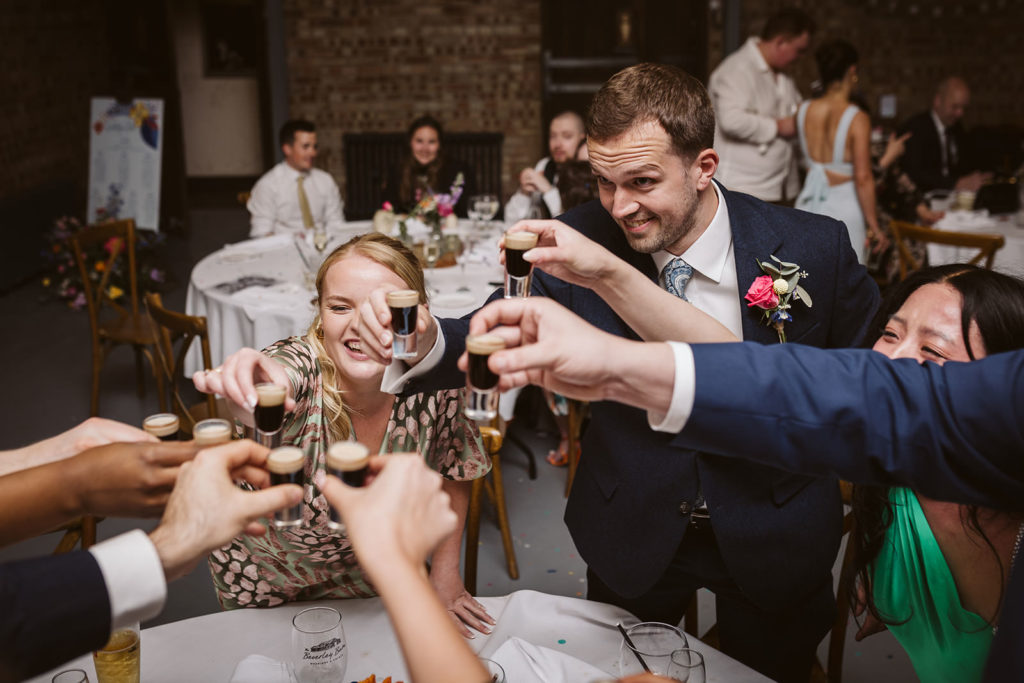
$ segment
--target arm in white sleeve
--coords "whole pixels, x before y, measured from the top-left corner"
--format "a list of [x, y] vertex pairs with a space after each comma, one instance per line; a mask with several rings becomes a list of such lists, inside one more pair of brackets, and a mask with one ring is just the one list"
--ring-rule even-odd
[[530, 197], [518, 191], [511, 196], [505, 206], [504, 213], [505, 224], [510, 225], [524, 219], [528, 216], [530, 207]]
[[692, 352], [688, 344], [679, 342], [668, 342], [672, 350], [675, 363], [675, 376], [672, 397], [668, 412], [664, 416], [648, 411], [648, 422], [653, 430], [669, 433], [678, 433], [684, 428], [690, 416], [694, 404], [695, 394], [695, 366]]
[[777, 137], [778, 130], [775, 118], [755, 112], [748, 111], [747, 104], [753, 84], [740, 74], [716, 72], [709, 88], [718, 125], [721, 131], [730, 137], [756, 144], [769, 143]]
[[272, 234], [276, 216], [276, 204], [273, 192], [269, 184], [262, 179], [253, 187], [247, 206], [251, 217], [251, 227], [249, 237], [253, 238], [265, 236]]
[[95, 558], [105, 581], [110, 601], [112, 631], [156, 616], [163, 608], [167, 593], [166, 581], [163, 567], [154, 545], [143, 531], [137, 529], [90, 547], [89, 551]]
[[549, 211], [551, 217], [554, 218], [562, 213], [562, 206], [561, 197], [557, 186], [553, 186], [552, 189], [544, 193], [542, 197]]
[[340, 196], [340, 192], [336, 183], [332, 176], [329, 180], [325, 201], [325, 222], [327, 231], [341, 231], [344, 227], [343, 202]]
[[423, 375], [437, 367], [440, 363], [444, 355], [446, 346], [441, 326], [434, 317], [437, 333], [435, 342], [430, 351], [425, 355], [421, 361], [414, 366], [410, 366], [401, 360], [395, 359], [386, 367], [381, 384], [381, 391], [386, 393], [397, 394], [401, 392], [408, 381]]

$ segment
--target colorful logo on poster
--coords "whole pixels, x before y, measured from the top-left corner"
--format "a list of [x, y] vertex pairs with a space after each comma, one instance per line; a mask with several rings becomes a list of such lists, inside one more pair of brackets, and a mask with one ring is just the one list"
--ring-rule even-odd
[[146, 144], [154, 149], [158, 148], [159, 125], [156, 117], [140, 99], [129, 104], [117, 103], [110, 107], [98, 120], [93, 123], [93, 128], [96, 134], [101, 134], [106, 126], [116, 117], [129, 117], [134, 127], [139, 129], [142, 139]]

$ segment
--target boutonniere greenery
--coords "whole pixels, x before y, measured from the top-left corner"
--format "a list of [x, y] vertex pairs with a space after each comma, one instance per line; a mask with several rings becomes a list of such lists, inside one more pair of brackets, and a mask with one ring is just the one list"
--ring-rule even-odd
[[765, 323], [777, 331], [780, 342], [786, 343], [784, 324], [793, 320], [790, 310], [795, 299], [803, 302], [809, 309], [812, 305], [812, 301], [806, 290], [798, 282], [809, 275], [806, 271], [802, 271], [797, 264], [784, 262], [771, 254], [771, 261], [758, 261], [758, 265], [767, 274], [756, 278], [750, 286], [745, 296], [749, 307], [757, 307], [762, 309]]

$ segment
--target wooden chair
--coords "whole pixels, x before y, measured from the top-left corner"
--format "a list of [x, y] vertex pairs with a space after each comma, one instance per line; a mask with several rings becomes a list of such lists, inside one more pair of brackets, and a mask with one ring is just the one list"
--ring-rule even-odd
[[206, 318], [175, 312], [163, 307], [160, 294], [148, 293], [144, 299], [150, 316], [158, 327], [157, 355], [158, 365], [167, 391], [160, 396], [160, 410], [172, 412], [178, 416], [180, 429], [184, 434], [191, 435], [195, 423], [204, 419], [224, 416], [228, 413], [223, 399], [216, 399], [213, 394], [207, 394], [202, 402], [189, 406], [183, 398], [180, 390], [183, 385], [188, 385], [190, 380], [184, 376], [183, 370], [185, 358], [194, 340], [198, 339], [202, 356], [203, 368], [208, 370], [212, 367]]
[[[825, 666], [816, 658], [812, 666], [810, 683], [841, 683], [844, 651], [847, 628], [850, 615], [850, 605], [847, 595], [851, 578], [848, 571], [853, 558], [852, 542], [855, 519], [851, 510], [844, 515], [843, 524], [843, 534], [848, 540], [841, 565], [839, 582], [836, 589], [836, 616], [830, 632], [827, 660]], [[697, 596], [695, 595], [685, 615], [685, 631], [716, 649], [720, 648], [717, 624], [711, 626], [702, 636], [698, 635], [698, 615]], [[845, 481], [839, 481], [842, 502], [846, 505], [852, 505], [852, 484]]]
[[925, 265], [915, 258], [906, 241], [913, 241], [979, 249], [979, 252], [968, 263], [974, 265], [984, 262], [984, 268], [991, 269], [996, 251], [1004, 246], [1005, 238], [998, 234], [991, 234], [937, 230], [908, 222], [892, 220], [890, 226], [898, 251], [901, 281], [909, 274]]
[[[151, 319], [139, 309], [135, 252], [135, 225], [133, 219], [125, 219], [86, 227], [70, 239], [81, 276], [89, 315], [92, 341], [92, 372], [91, 415], [98, 415], [100, 373], [106, 356], [113, 346], [130, 343], [135, 353], [137, 389], [140, 398], [144, 396], [143, 357], [148, 360], [157, 383], [158, 390], [162, 395], [162, 384], [150, 348], [156, 344], [156, 329]], [[112, 272], [126, 256], [129, 279], [129, 289], [116, 299], [110, 296], [109, 282]], [[93, 264], [88, 262], [87, 250], [94, 246], [102, 246], [110, 243], [111, 247], [97, 283], [90, 278]]]
[[483, 426], [480, 430], [485, 449], [490, 456], [493, 469], [488, 477], [474, 480], [469, 505], [466, 526], [466, 543], [464, 563], [464, 584], [469, 594], [476, 595], [477, 589], [477, 573], [481, 506], [484, 493], [495, 503], [508, 571], [511, 579], [518, 579], [519, 573], [510, 531], [503, 487], [500, 452], [503, 444], [503, 435], [496, 427]]
[[97, 524], [102, 518], [87, 515], [71, 521], [53, 531], [65, 531], [53, 553], [54, 554], [62, 554], [72, 551], [80, 543], [83, 550], [87, 549], [96, 543]]

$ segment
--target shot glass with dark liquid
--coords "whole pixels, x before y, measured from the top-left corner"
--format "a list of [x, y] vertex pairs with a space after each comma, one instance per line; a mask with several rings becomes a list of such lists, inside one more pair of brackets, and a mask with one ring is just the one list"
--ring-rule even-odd
[[522, 231], [506, 233], [504, 240], [505, 262], [506, 271], [505, 276], [504, 298], [521, 298], [529, 296], [533, 265], [524, 258], [525, 252], [535, 247], [539, 237], [534, 233]]
[[470, 335], [466, 337], [466, 348], [468, 353], [467, 390], [466, 404], [464, 412], [467, 418], [478, 421], [490, 421], [496, 416], [499, 394], [497, 388], [499, 376], [488, 368], [488, 359], [491, 354], [505, 348], [504, 339], [492, 334]]
[[257, 397], [257, 404], [254, 409], [254, 419], [256, 427], [256, 440], [261, 444], [270, 448], [275, 448], [280, 445], [280, 436], [284, 415], [284, 403], [286, 395], [286, 389], [279, 385], [271, 383], [260, 383], [255, 386]]
[[143, 430], [163, 441], [173, 441], [178, 440], [179, 426], [179, 418], [174, 413], [158, 413], [145, 418], [143, 422]]
[[392, 291], [386, 292], [386, 300], [391, 312], [391, 325], [393, 333], [393, 358], [400, 359], [415, 358], [417, 354], [417, 332], [419, 293], [410, 289]]
[[[303, 481], [305, 457], [302, 449], [292, 446], [284, 446], [272, 450], [267, 456], [266, 467], [270, 474], [271, 485], [290, 484], [302, 485]], [[298, 526], [302, 524], [302, 500], [294, 505], [275, 512], [271, 521], [276, 528], [285, 528]]]
[[199, 447], [209, 447], [229, 442], [232, 437], [233, 430], [231, 425], [227, 420], [216, 418], [214, 419], [208, 419], [197, 422], [193, 429], [193, 437]]
[[[333, 444], [328, 450], [327, 459], [327, 465], [328, 473], [340, 478], [344, 483], [350, 486], [360, 487], [364, 486], [368, 471], [369, 451], [367, 447], [355, 441], [346, 441]], [[330, 511], [330, 518], [327, 524], [329, 528], [342, 534], [345, 528], [339, 513], [331, 506]]]

